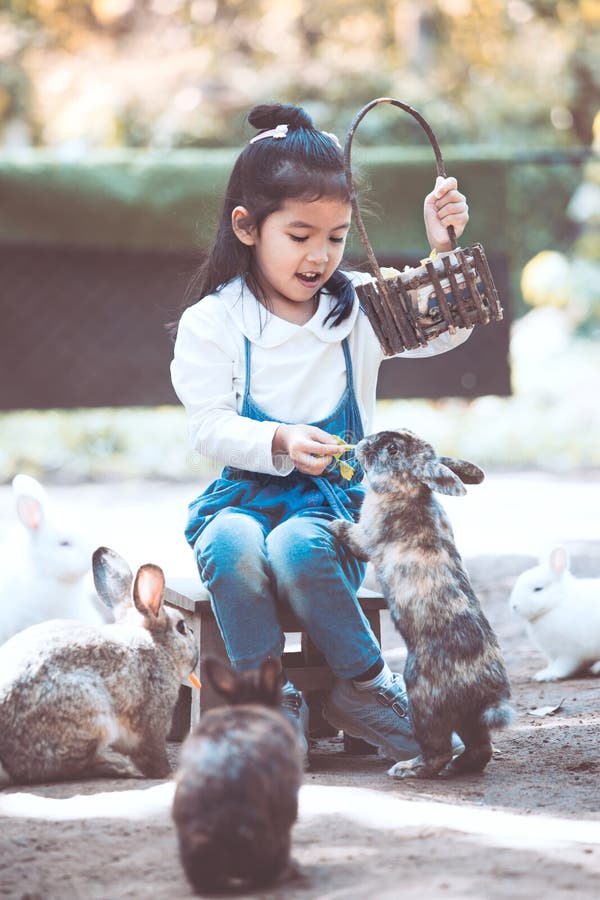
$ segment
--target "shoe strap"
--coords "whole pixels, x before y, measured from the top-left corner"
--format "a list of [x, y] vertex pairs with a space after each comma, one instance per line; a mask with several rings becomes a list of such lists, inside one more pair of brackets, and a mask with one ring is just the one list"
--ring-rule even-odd
[[302, 697], [300, 693], [287, 693], [289, 694], [284, 694], [281, 703], [282, 708], [286, 708], [291, 710], [296, 713], [299, 713], [302, 703]]
[[408, 714], [408, 705], [400, 699], [397, 692], [391, 688], [380, 688], [375, 694], [376, 700], [382, 705], [390, 708], [401, 718], [405, 718]]

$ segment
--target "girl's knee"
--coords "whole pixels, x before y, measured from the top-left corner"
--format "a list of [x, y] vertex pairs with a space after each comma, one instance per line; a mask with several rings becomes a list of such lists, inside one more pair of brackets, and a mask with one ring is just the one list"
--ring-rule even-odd
[[294, 563], [298, 565], [303, 565], [312, 560], [324, 557], [333, 560], [336, 556], [333, 546], [333, 535], [327, 530], [325, 522], [319, 524], [312, 519], [304, 519], [300, 517], [294, 517], [277, 526], [267, 537], [266, 542], [268, 556], [274, 566], [281, 562]]
[[262, 582], [265, 576], [265, 541], [263, 529], [258, 522], [246, 514], [232, 513], [224, 513], [216, 516], [206, 527], [196, 543], [194, 548], [200, 576], [205, 583], [210, 584], [216, 577], [239, 581], [244, 580], [251, 583], [257, 580]]
[[304, 520], [299, 517], [288, 520], [273, 530], [267, 539], [266, 545], [269, 562], [275, 580], [282, 587], [287, 585], [299, 588], [307, 581], [314, 582], [324, 576], [330, 577], [340, 570], [340, 562], [333, 547], [333, 538], [324, 525], [317, 524], [312, 520]]

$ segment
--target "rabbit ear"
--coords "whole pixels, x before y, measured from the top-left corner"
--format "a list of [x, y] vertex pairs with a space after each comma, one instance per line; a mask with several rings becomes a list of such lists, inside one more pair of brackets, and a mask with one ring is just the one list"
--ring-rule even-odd
[[203, 678], [207, 678], [217, 692], [228, 699], [234, 698], [237, 693], [239, 685], [239, 678], [235, 671], [226, 663], [215, 657], [208, 657], [202, 662]]
[[558, 578], [567, 570], [569, 569], [569, 555], [565, 547], [559, 546], [553, 548], [550, 553], [548, 559], [549, 568], [554, 576]]
[[44, 521], [47, 496], [43, 487], [36, 479], [24, 474], [18, 474], [13, 478], [12, 487], [16, 501], [17, 515], [24, 526], [30, 531], [34, 532], [38, 531]]
[[457, 459], [445, 456], [440, 456], [439, 461], [454, 472], [461, 480], [465, 484], [478, 484], [482, 482], [485, 476], [483, 471], [477, 466], [465, 460]]
[[155, 618], [159, 617], [162, 607], [162, 602], [165, 586], [164, 574], [161, 568], [153, 564], [145, 564], [138, 569], [133, 588], [133, 601], [139, 612], [146, 617], [150, 614]]
[[106, 547], [99, 547], [94, 552], [92, 558], [93, 577], [96, 590], [101, 600], [110, 608], [131, 603], [131, 588], [133, 577], [131, 570], [125, 560], [114, 551]]
[[280, 689], [281, 675], [281, 665], [279, 660], [273, 657], [267, 657], [260, 666], [260, 683], [261, 687], [269, 696], [276, 697]]
[[413, 469], [413, 475], [433, 491], [444, 494], [457, 496], [464, 495], [466, 491], [461, 481], [450, 468], [445, 465], [438, 459], [433, 459], [425, 462], [417, 468]]

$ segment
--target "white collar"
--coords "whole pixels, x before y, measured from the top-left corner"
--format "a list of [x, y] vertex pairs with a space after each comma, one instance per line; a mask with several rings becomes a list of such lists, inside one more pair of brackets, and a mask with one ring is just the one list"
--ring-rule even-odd
[[242, 278], [238, 276], [223, 287], [218, 293], [218, 300], [223, 303], [228, 313], [242, 333], [253, 343], [266, 348], [278, 346], [298, 336], [299, 331], [310, 331], [320, 340], [327, 343], [339, 342], [348, 336], [354, 326], [358, 312], [359, 306], [356, 298], [350, 315], [339, 325], [330, 327], [330, 323], [323, 325], [323, 321], [330, 307], [330, 293], [322, 289], [316, 312], [307, 323], [300, 325], [289, 322], [274, 315], [264, 308], [250, 291], [243, 286]]

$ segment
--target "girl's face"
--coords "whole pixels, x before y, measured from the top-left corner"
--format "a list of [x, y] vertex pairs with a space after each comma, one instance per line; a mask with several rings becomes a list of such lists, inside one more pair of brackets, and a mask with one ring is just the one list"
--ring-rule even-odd
[[286, 200], [279, 210], [267, 217], [258, 233], [254, 227], [243, 229], [241, 223], [248, 213], [244, 207], [236, 207], [232, 214], [232, 224], [237, 237], [245, 243], [254, 247], [257, 277], [274, 313], [282, 318], [301, 323], [311, 317], [314, 312], [313, 297], [328, 280], [340, 263], [343, 255], [351, 218], [351, 203], [332, 197], [322, 197], [315, 201]]

